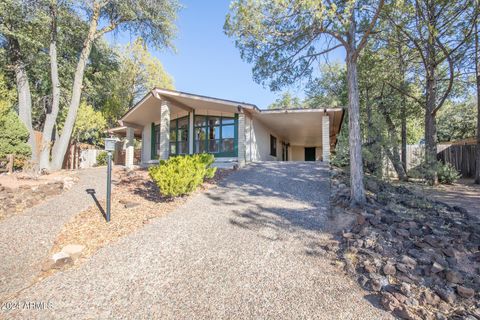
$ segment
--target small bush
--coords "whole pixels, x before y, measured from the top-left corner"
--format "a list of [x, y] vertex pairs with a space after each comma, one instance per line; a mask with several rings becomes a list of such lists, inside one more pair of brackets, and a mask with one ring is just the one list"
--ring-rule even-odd
[[106, 151], [102, 151], [97, 154], [96, 161], [98, 166], [103, 166], [107, 165], [108, 157], [108, 155]]
[[171, 157], [170, 159], [160, 161], [159, 165], [149, 168], [149, 174], [159, 188], [161, 193], [165, 196], [174, 197], [188, 194], [196, 190], [199, 185], [207, 178], [211, 178], [215, 175], [216, 169], [211, 167], [214, 161], [214, 156], [209, 154], [198, 154], [192, 155]]
[[452, 184], [456, 182], [461, 176], [461, 175], [452, 164], [448, 163], [442, 164], [444, 163], [439, 162], [438, 167], [438, 178], [440, 183], [445, 184]]

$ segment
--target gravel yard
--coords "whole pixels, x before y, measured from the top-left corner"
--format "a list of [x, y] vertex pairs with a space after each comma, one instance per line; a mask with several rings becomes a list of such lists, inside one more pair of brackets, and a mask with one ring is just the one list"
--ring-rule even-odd
[[[329, 173], [326, 167], [318, 163], [270, 163], [253, 164], [226, 177], [220, 186], [195, 195], [172, 212], [155, 219], [143, 228], [111, 245], [104, 247], [78, 268], [56, 273], [22, 292], [15, 300], [50, 303], [48, 309], [2, 311], [7, 318], [43, 319], [47, 318], [106, 319], [174, 318], [183, 319], [239, 318], [316, 319], [388, 319], [390, 315], [372, 305], [364, 296], [365, 292], [325, 255], [321, 248], [332, 236], [324, 228], [327, 219], [329, 198]], [[52, 233], [43, 228], [38, 232]], [[51, 208], [51, 213], [60, 210]]]
[[0, 301], [12, 294], [28, 286], [36, 276], [49, 252], [55, 238], [63, 226], [74, 214], [91, 206], [93, 202], [91, 196], [86, 193], [85, 189], [92, 188], [96, 190], [97, 196], [102, 197], [104, 193], [106, 176], [106, 168], [93, 168], [79, 171], [79, 181], [69, 190], [21, 213], [0, 221], [0, 255], [1, 259], [0, 268]]

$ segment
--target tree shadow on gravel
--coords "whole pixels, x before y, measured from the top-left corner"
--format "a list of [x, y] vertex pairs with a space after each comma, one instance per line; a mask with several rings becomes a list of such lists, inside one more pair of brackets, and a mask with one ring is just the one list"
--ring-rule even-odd
[[329, 213], [330, 175], [328, 167], [320, 163], [299, 163], [265, 162], [252, 164], [230, 176], [219, 184], [221, 188], [214, 189], [205, 194], [212, 200], [212, 205], [219, 206], [233, 213], [229, 218], [229, 223], [236, 227], [256, 232], [259, 237], [269, 240], [283, 241], [286, 237], [303, 243], [304, 253], [311, 256], [322, 255], [325, 251], [322, 247], [325, 243], [319, 240], [320, 235], [325, 237], [325, 228]]

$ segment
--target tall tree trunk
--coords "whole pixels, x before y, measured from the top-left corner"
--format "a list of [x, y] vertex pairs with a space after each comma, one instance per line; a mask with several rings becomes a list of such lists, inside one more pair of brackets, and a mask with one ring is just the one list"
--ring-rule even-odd
[[381, 111], [385, 119], [387, 125], [389, 141], [390, 146], [386, 146], [384, 149], [388, 157], [391, 161], [398, 176], [400, 181], [407, 181], [408, 179], [401, 160], [400, 155], [398, 148], [397, 135], [397, 131], [395, 125], [392, 120], [382, 101], [379, 105]]
[[37, 161], [37, 152], [35, 134], [32, 124], [32, 100], [28, 77], [25, 67], [25, 65], [21, 51], [20, 44], [16, 38], [8, 36], [7, 38], [9, 53], [13, 65], [16, 81], [18, 100], [19, 117], [20, 119], [27, 129], [29, 133], [29, 138], [28, 142], [30, 146], [32, 155], [31, 158], [33, 161]]
[[57, 117], [59, 111], [60, 93], [60, 84], [58, 72], [57, 53], [57, 4], [55, 0], [52, 0], [50, 5], [51, 21], [51, 37], [49, 53], [50, 57], [50, 64], [52, 87], [52, 100], [50, 110], [47, 112], [43, 131], [40, 158], [39, 162], [41, 169], [50, 169], [50, 158], [52, 139], [53, 130], [55, 126]]
[[427, 168], [426, 176], [428, 184], [434, 185], [438, 183], [437, 168], [437, 139], [436, 120], [433, 111], [435, 108], [436, 96], [437, 90], [436, 85], [435, 72], [434, 68], [431, 68], [427, 80], [427, 97], [425, 113], [425, 156]]
[[404, 171], [407, 172], [407, 121], [406, 100], [404, 96], [402, 97], [401, 118], [401, 161]]
[[[476, 156], [476, 164], [475, 183], [480, 185], [480, 39], [478, 27], [478, 11], [477, 16], [475, 23], [475, 61], [477, 96], [477, 135]], [[480, 0], [477, 0], [477, 10], [480, 10]]]
[[[407, 100], [405, 95], [402, 95], [401, 112], [401, 160], [403, 168], [405, 173], [407, 172], [407, 104]], [[399, 69], [401, 78], [401, 82], [402, 90], [406, 90], [405, 71], [405, 64], [402, 47], [402, 42], [399, 34], [397, 31], [398, 53]]]
[[352, 206], [358, 205], [363, 206], [366, 200], [364, 187], [363, 164], [361, 147], [360, 114], [357, 69], [357, 58], [353, 51], [354, 50], [347, 50], [347, 76], [348, 88], [349, 110], [349, 141], [350, 163], [351, 202]]
[[97, 29], [100, 10], [100, 6], [98, 3], [94, 3], [93, 14], [90, 23], [89, 30], [82, 49], [75, 73], [70, 102], [68, 112], [60, 138], [54, 144], [52, 156], [51, 169], [56, 170], [61, 169], [65, 155], [69, 145], [71, 136], [74, 126], [80, 102], [83, 83], [84, 72], [87, 64]]
[[438, 184], [437, 165], [437, 135], [435, 113], [437, 102], [437, 85], [436, 64], [435, 60], [436, 56], [434, 29], [435, 23], [435, 12], [434, 8], [435, 4], [431, 3], [428, 7], [428, 11], [429, 27], [430, 31], [427, 43], [426, 68], [426, 91], [425, 126], [425, 157], [427, 170], [426, 174], [427, 182], [432, 185]]

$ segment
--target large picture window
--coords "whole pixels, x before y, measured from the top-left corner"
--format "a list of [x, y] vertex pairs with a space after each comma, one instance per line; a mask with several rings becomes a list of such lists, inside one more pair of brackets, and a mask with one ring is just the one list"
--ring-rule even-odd
[[189, 120], [188, 116], [184, 117], [175, 119], [170, 122], [170, 155], [177, 155], [188, 154], [188, 142]]
[[196, 115], [195, 118], [195, 129], [194, 133], [195, 141], [194, 147], [196, 153], [201, 153], [205, 152], [214, 154], [218, 156], [236, 156], [237, 152], [237, 119], [233, 117], [210, 116]]
[[[169, 150], [171, 155], [175, 155], [188, 154], [188, 145], [189, 117], [188, 116], [176, 119], [175, 119], [170, 122], [170, 133]], [[158, 159], [158, 152], [160, 148], [160, 125], [154, 125], [152, 122], [152, 148], [151, 152], [152, 156], [151, 159]]]

